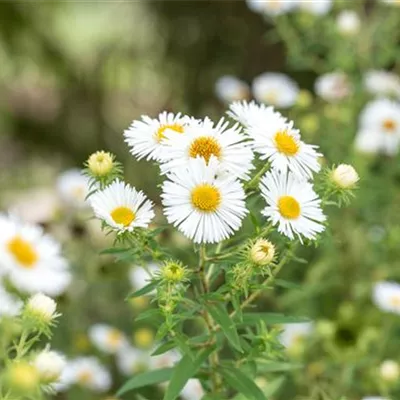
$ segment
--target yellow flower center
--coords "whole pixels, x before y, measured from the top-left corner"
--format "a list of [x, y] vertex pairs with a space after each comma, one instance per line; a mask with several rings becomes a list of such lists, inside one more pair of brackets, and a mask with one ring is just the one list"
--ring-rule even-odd
[[215, 212], [219, 206], [221, 201], [221, 196], [220, 192], [217, 188], [212, 185], [208, 184], [204, 184], [196, 187], [192, 190], [191, 195], [191, 201], [194, 207], [201, 211], [210, 212]]
[[123, 337], [120, 331], [116, 330], [117, 329], [113, 329], [109, 331], [106, 338], [106, 341], [108, 345], [114, 348], [118, 346], [121, 342]]
[[276, 147], [278, 151], [279, 152], [287, 156], [293, 156], [297, 154], [299, 149], [299, 145], [295, 138], [286, 131], [280, 131], [276, 133], [274, 138]]
[[389, 133], [393, 133], [396, 129], [397, 127], [396, 122], [391, 119], [387, 119], [383, 121], [383, 129]]
[[134, 212], [129, 208], [124, 206], [121, 206], [116, 208], [111, 212], [111, 216], [115, 223], [120, 224], [121, 224], [126, 227], [130, 225], [134, 220], [136, 216]]
[[294, 198], [291, 196], [281, 196], [278, 202], [278, 208], [280, 213], [284, 218], [289, 219], [297, 219], [300, 215], [301, 210], [299, 202]]
[[93, 375], [91, 371], [87, 370], [84, 370], [79, 373], [77, 378], [78, 382], [82, 384], [83, 385], [89, 384], [93, 379]]
[[86, 191], [84, 187], [82, 186], [77, 186], [73, 188], [71, 193], [74, 198], [79, 201], [83, 201], [85, 199], [85, 195]]
[[8, 242], [7, 247], [10, 252], [13, 256], [19, 263], [23, 267], [29, 269], [33, 269], [38, 259], [38, 255], [35, 249], [32, 244], [18, 236], [16, 236]]
[[396, 307], [400, 307], [400, 296], [398, 295], [394, 295], [390, 298], [390, 302], [391, 306]]
[[205, 159], [208, 164], [210, 159], [213, 155], [218, 158], [220, 158], [222, 151], [221, 147], [216, 139], [210, 136], [201, 136], [193, 141], [190, 147], [189, 152], [190, 157], [195, 158], [198, 156], [200, 156]]
[[161, 142], [165, 137], [165, 131], [168, 129], [175, 131], [175, 132], [180, 134], [184, 132], [184, 128], [181, 124], [175, 123], [173, 124], [171, 124], [161, 125], [158, 129], [155, 135], [157, 142]]

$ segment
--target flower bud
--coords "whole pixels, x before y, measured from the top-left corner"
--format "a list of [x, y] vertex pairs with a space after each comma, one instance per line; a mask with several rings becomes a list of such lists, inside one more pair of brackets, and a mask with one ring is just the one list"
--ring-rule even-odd
[[88, 168], [93, 175], [97, 177], [102, 177], [108, 175], [112, 171], [114, 164], [114, 159], [113, 155], [107, 152], [101, 151], [92, 154], [89, 158], [87, 164]]
[[185, 280], [186, 276], [186, 270], [184, 266], [180, 263], [172, 261], [168, 261], [170, 262], [165, 263], [160, 272], [162, 277], [165, 281], [173, 283], [177, 283], [182, 281]]
[[264, 266], [272, 262], [274, 258], [275, 254], [275, 246], [269, 241], [265, 239], [258, 239], [253, 245], [250, 250], [250, 258], [252, 262], [258, 265]]
[[40, 381], [47, 384], [52, 383], [58, 381], [64, 368], [66, 364], [65, 359], [58, 353], [54, 351], [44, 350], [35, 357], [33, 364], [37, 371], [39, 375]]
[[55, 301], [49, 297], [41, 293], [38, 293], [31, 297], [28, 301], [25, 307], [24, 314], [39, 322], [39, 323], [50, 324], [51, 321], [57, 317], [56, 310], [57, 305]]
[[384, 380], [388, 382], [393, 382], [398, 380], [400, 376], [400, 368], [398, 363], [392, 360], [385, 360], [380, 366], [380, 377]]
[[331, 179], [335, 185], [342, 189], [349, 189], [355, 186], [359, 180], [359, 176], [354, 168], [351, 165], [341, 164], [333, 170], [331, 175]]
[[7, 383], [12, 390], [21, 393], [33, 393], [38, 387], [40, 382], [40, 378], [38, 372], [34, 366], [25, 361], [21, 361], [19, 362], [15, 362], [10, 365], [6, 373], [6, 379]]

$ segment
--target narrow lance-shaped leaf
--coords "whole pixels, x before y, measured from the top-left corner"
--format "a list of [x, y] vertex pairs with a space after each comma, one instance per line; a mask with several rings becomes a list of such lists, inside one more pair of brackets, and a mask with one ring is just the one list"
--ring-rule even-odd
[[160, 383], [167, 381], [171, 378], [173, 372], [173, 368], [164, 368], [156, 370], [149, 371], [136, 375], [130, 379], [121, 387], [117, 393], [117, 397], [129, 391], [146, 386], [152, 385]]
[[194, 376], [211, 353], [215, 349], [211, 347], [200, 351], [193, 359], [188, 355], [183, 356], [183, 357], [174, 369], [174, 371], [163, 400], [175, 400], [179, 395], [186, 384], [188, 380]]

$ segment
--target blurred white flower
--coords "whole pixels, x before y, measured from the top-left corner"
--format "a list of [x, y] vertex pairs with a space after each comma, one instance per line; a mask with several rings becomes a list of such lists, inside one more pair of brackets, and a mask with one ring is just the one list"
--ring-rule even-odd
[[362, 400], [390, 400], [382, 397], [373, 396], [375, 397], [363, 397]]
[[162, 149], [162, 142], [168, 132], [174, 135], [180, 136], [185, 134], [186, 129], [192, 121], [192, 119], [186, 116], [179, 114], [175, 115], [171, 113], [163, 112], [155, 119], [148, 116], [143, 116], [141, 121], [137, 120], [133, 121], [130, 127], [126, 130], [124, 132], [125, 141], [128, 145], [132, 154], [139, 159], [145, 158], [148, 160], [159, 160], [160, 152]]
[[353, 166], [345, 164], [341, 164], [335, 168], [332, 172], [331, 178], [334, 183], [339, 187], [343, 189], [348, 189], [353, 187], [359, 180], [359, 176]]
[[29, 298], [26, 304], [25, 308], [25, 312], [34, 317], [40, 320], [45, 323], [50, 323], [57, 315], [56, 310], [57, 304], [54, 300], [47, 296], [41, 293], [37, 293]]
[[363, 143], [364, 147], [371, 148], [375, 145], [377, 146], [377, 151], [390, 155], [396, 154], [400, 143], [400, 104], [385, 98], [381, 98], [368, 103], [361, 113], [360, 118], [360, 132], [369, 132], [370, 135], [376, 135], [376, 137], [370, 136], [368, 146]]
[[398, 381], [398, 380], [400, 376], [400, 367], [398, 363], [396, 361], [392, 360], [386, 360], [380, 365], [379, 369], [380, 377], [384, 380], [388, 382], [393, 382]]
[[7, 292], [3, 287], [0, 281], [0, 320], [2, 316], [7, 316], [12, 317], [17, 315], [20, 313], [22, 306], [22, 301], [15, 296]]
[[115, 354], [123, 349], [128, 345], [128, 341], [124, 333], [118, 329], [114, 327], [104, 324], [95, 324], [89, 328], [88, 336], [95, 347], [99, 349], [100, 351], [111, 354]]
[[300, 90], [296, 82], [286, 75], [281, 73], [266, 72], [260, 75], [253, 80], [252, 89], [254, 98], [260, 102], [280, 108], [287, 108], [293, 106], [296, 102]]
[[184, 387], [181, 392], [180, 395], [184, 400], [201, 400], [205, 394], [204, 390], [199, 380], [195, 379], [191, 378], [193, 379], [189, 379]]
[[116, 362], [118, 368], [121, 373], [127, 376], [131, 376], [143, 370], [147, 370], [149, 368], [150, 360], [150, 354], [141, 350], [128, 346], [123, 349], [117, 353]]
[[400, 314], [400, 285], [394, 282], [383, 281], [375, 284], [373, 288], [373, 294], [372, 296], [374, 304], [379, 308], [384, 311], [391, 312], [391, 313]]
[[381, 134], [371, 130], [364, 129], [357, 132], [354, 145], [356, 150], [362, 153], [369, 154], [373, 154], [377, 153], [381, 151], [386, 153], [388, 155], [393, 155], [397, 153], [397, 147], [392, 148], [388, 149], [382, 148], [382, 142]]
[[337, 16], [336, 23], [338, 32], [345, 36], [352, 36], [357, 34], [360, 30], [361, 25], [361, 21], [356, 11], [350, 10], [344, 10]]
[[285, 324], [283, 327], [283, 331], [280, 336], [280, 340], [283, 345], [288, 349], [289, 349], [297, 345], [302, 345], [304, 341], [307, 337], [311, 335], [314, 329], [314, 324], [310, 322], [301, 323]]
[[7, 275], [13, 285], [20, 291], [30, 293], [42, 292], [51, 296], [56, 296], [64, 292], [71, 281], [71, 277], [66, 260], [60, 255], [60, 245], [49, 236], [44, 234], [42, 228], [35, 225], [22, 223], [15, 218], [0, 215], [0, 270]]
[[395, 6], [400, 7], [400, 1], [398, 0], [380, 0], [384, 3]]
[[72, 169], [64, 172], [58, 177], [56, 186], [61, 200], [63, 201], [65, 205], [70, 207], [77, 208], [84, 208], [88, 206], [87, 202], [86, 197], [89, 192], [89, 181], [87, 177], [83, 175], [81, 171], [77, 169]]
[[243, 219], [247, 212], [245, 205], [245, 192], [239, 181], [231, 174], [221, 173], [217, 159], [213, 156], [207, 164], [205, 158], [190, 159], [187, 165], [174, 173], [169, 175], [162, 188], [162, 201], [164, 208], [164, 213], [169, 223], [174, 224], [183, 234], [196, 243], [216, 243], [228, 238], [240, 228]]
[[180, 353], [177, 351], [173, 349], [159, 355], [151, 356], [150, 361], [150, 368], [153, 369], [158, 369], [172, 367], [177, 363], [180, 361], [181, 357]]
[[364, 79], [364, 83], [366, 90], [372, 94], [376, 95], [395, 96], [400, 98], [400, 77], [394, 73], [389, 71], [381, 70], [371, 70], [366, 73]]
[[295, 7], [295, 2], [291, 1], [273, 0], [246, 0], [249, 9], [255, 12], [272, 16], [275, 16], [287, 13]]
[[[148, 263], [145, 268], [139, 265], [132, 266], [129, 272], [129, 279], [132, 286], [135, 290], [139, 290], [146, 286], [146, 285], [150, 283], [151, 277], [155, 275], [159, 271], [160, 267], [157, 263]], [[151, 292], [154, 293], [155, 291]]]
[[253, 169], [252, 161], [254, 156], [249, 144], [241, 129], [238, 124], [230, 127], [229, 122], [222, 118], [216, 124], [207, 117], [204, 120], [194, 123], [186, 130], [185, 135], [179, 136], [166, 133], [166, 138], [163, 143], [165, 151], [161, 155], [161, 171], [165, 173], [179, 171], [187, 166], [189, 160], [195, 159], [199, 157], [203, 158], [207, 164], [212, 156], [218, 159], [220, 168], [237, 178], [242, 179], [249, 179], [249, 171]]
[[323, 99], [328, 102], [337, 102], [349, 96], [352, 92], [353, 88], [349, 80], [347, 75], [341, 72], [333, 72], [322, 75], [318, 77], [315, 83], [315, 91], [317, 95]]
[[92, 391], [101, 393], [107, 391], [111, 386], [111, 376], [108, 370], [101, 364], [97, 358], [93, 357], [80, 357], [67, 362], [60, 379], [60, 383], [53, 386], [59, 391], [63, 391], [73, 384], [77, 384]]
[[249, 98], [250, 94], [250, 90], [249, 85], [245, 82], [235, 77], [230, 75], [226, 75], [219, 78], [215, 85], [215, 92], [217, 96], [223, 103], [228, 104], [234, 101], [245, 100]]
[[41, 382], [48, 384], [53, 383], [59, 380], [64, 369], [66, 365], [65, 357], [56, 351], [44, 350], [38, 354], [37, 354], [33, 361], [33, 364], [39, 374]]
[[289, 172], [269, 171], [261, 180], [260, 186], [261, 194], [267, 204], [262, 213], [274, 226], [278, 225], [278, 231], [288, 237], [289, 239], [294, 240], [296, 236], [302, 241], [302, 236], [308, 239], [315, 239], [316, 235], [325, 229], [323, 223], [326, 218], [321, 208], [321, 201], [310, 183], [303, 180], [299, 180], [296, 176]]
[[10, 213], [17, 215], [23, 220], [30, 223], [45, 223], [53, 221], [60, 208], [60, 200], [54, 190], [46, 189], [40, 189], [26, 190], [20, 195], [14, 199], [12, 204], [10, 207]]
[[320, 16], [328, 13], [332, 7], [333, 0], [298, 0], [295, 2], [299, 8], [303, 11], [316, 15]]
[[94, 193], [90, 198], [90, 204], [94, 211], [96, 217], [106, 222], [108, 226], [120, 233], [127, 231], [133, 231], [135, 227], [146, 228], [155, 215], [153, 209], [153, 203], [147, 199], [143, 192], [137, 192], [135, 188], [118, 180], [116, 180], [105, 188]]

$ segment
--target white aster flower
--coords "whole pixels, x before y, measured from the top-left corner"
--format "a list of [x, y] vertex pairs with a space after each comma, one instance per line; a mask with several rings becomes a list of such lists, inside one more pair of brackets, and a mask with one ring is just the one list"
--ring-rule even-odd
[[0, 319], [4, 316], [12, 317], [17, 315], [20, 313], [22, 306], [22, 301], [13, 295], [7, 292], [3, 287], [0, 281]]
[[39, 353], [33, 360], [33, 364], [39, 374], [41, 382], [48, 384], [49, 383], [53, 383], [59, 380], [64, 369], [66, 365], [66, 361], [64, 357], [59, 353], [55, 351], [51, 351], [46, 349]]
[[278, 107], [279, 108], [287, 108], [293, 106], [296, 102], [300, 90], [296, 82], [286, 75], [281, 73], [276, 73], [268, 72], [260, 75], [253, 80], [252, 89], [254, 97], [257, 101]]
[[85, 208], [88, 204], [86, 198], [89, 192], [89, 181], [87, 177], [83, 175], [81, 171], [77, 169], [72, 169], [66, 171], [59, 176], [57, 180], [56, 186], [61, 200], [68, 206], [76, 208]]
[[180, 395], [184, 400], [201, 400], [205, 394], [204, 390], [199, 380], [195, 379], [191, 378], [193, 379], [189, 379], [184, 387], [181, 392]]
[[316, 15], [320, 15], [318, 16], [324, 15], [328, 13], [332, 7], [332, 1], [334, 0], [297, 0], [297, 4], [299, 8], [303, 11]]
[[15, 218], [0, 216], [0, 270], [7, 275], [11, 282], [19, 291], [29, 293], [42, 292], [51, 296], [56, 296], [61, 294], [65, 291], [71, 280], [71, 277], [66, 260], [60, 255], [60, 245], [50, 237], [44, 234], [42, 228], [35, 225], [22, 223]]
[[151, 279], [160, 269], [159, 265], [154, 263], [149, 263], [145, 267], [138, 265], [132, 266], [129, 272], [129, 279], [132, 286], [135, 290], [139, 290], [149, 284]]
[[220, 173], [218, 160], [214, 157], [210, 159], [208, 165], [203, 158], [198, 157], [189, 161], [186, 167], [180, 169], [173, 174], [168, 175], [168, 180], [163, 183], [162, 201], [164, 206], [164, 211], [169, 223], [173, 223], [183, 234], [196, 243], [216, 243], [228, 238], [241, 227], [242, 220], [247, 213], [245, 206], [245, 193], [241, 184], [230, 174]]
[[215, 85], [215, 92], [218, 98], [224, 103], [228, 104], [234, 101], [244, 100], [249, 98], [250, 94], [250, 90], [249, 85], [245, 82], [235, 77], [230, 75], [226, 75], [219, 78]]
[[288, 349], [292, 348], [297, 345], [302, 344], [307, 337], [311, 335], [314, 329], [314, 324], [310, 322], [301, 323], [285, 324], [283, 327], [283, 331], [280, 336], [280, 340], [283, 345]]
[[252, 168], [253, 153], [241, 129], [237, 124], [232, 127], [228, 127], [229, 123], [222, 118], [216, 125], [209, 119], [205, 118], [204, 120], [192, 125], [188, 128], [183, 136], [179, 136], [166, 133], [166, 139], [164, 140], [165, 150], [161, 157], [161, 171], [164, 173], [179, 171], [187, 165], [188, 161], [200, 157], [208, 163], [212, 156], [218, 159], [221, 169], [241, 179], [249, 179], [249, 172]]
[[301, 239], [301, 235], [308, 239], [315, 239], [316, 235], [326, 229], [322, 224], [326, 218], [321, 209], [321, 201], [310, 183], [296, 178], [292, 173], [283, 173], [276, 171], [269, 171], [261, 180], [260, 187], [262, 195], [266, 201], [267, 206], [262, 212], [274, 226], [278, 224], [278, 231], [293, 240], [297, 236]]
[[295, 2], [286, 0], [246, 0], [249, 9], [255, 12], [272, 16], [275, 16], [287, 13], [288, 12], [295, 7]]
[[374, 95], [395, 96], [400, 98], [400, 77], [396, 74], [392, 72], [383, 70], [371, 70], [366, 72], [364, 79], [364, 85], [368, 92]]
[[375, 284], [373, 291], [373, 300], [375, 305], [382, 310], [385, 311], [397, 314], [400, 314], [400, 285], [394, 282], [387, 282], [383, 281]]
[[137, 192], [133, 187], [118, 180], [116, 180], [104, 189], [93, 194], [90, 198], [90, 203], [97, 218], [101, 219], [109, 226], [120, 233], [127, 231], [133, 231], [135, 227], [146, 228], [154, 216], [153, 206], [152, 202], [147, 199], [143, 192]]
[[60, 384], [55, 386], [57, 390], [62, 391], [74, 384], [77, 384], [83, 387], [98, 393], [106, 392], [111, 386], [111, 376], [108, 370], [101, 364], [97, 358], [93, 357], [80, 357], [67, 362], [60, 379]]
[[361, 25], [361, 21], [357, 13], [353, 10], [344, 10], [337, 16], [336, 23], [338, 32], [345, 36], [352, 36], [357, 34], [360, 30]]
[[121, 373], [127, 376], [132, 376], [143, 370], [147, 370], [149, 368], [150, 360], [150, 356], [147, 352], [128, 346], [123, 349], [117, 353], [116, 362], [118, 368]]
[[299, 177], [303, 177], [308, 179], [312, 178], [313, 172], [318, 172], [321, 167], [317, 159], [322, 155], [315, 150], [319, 147], [307, 144], [301, 141], [299, 131], [293, 127], [293, 122], [287, 122], [281, 115], [270, 110], [266, 110], [263, 118], [249, 126], [246, 130], [246, 132], [252, 140], [252, 145], [255, 151], [260, 154], [260, 159], [269, 161], [274, 169], [284, 172], [290, 170]]
[[315, 90], [317, 95], [323, 99], [328, 102], [337, 102], [349, 96], [352, 92], [353, 88], [346, 74], [339, 72], [333, 72], [322, 75], [318, 77], [315, 83]]
[[272, 106], [267, 106], [263, 104], [258, 104], [253, 101], [249, 102], [245, 101], [236, 101], [231, 104], [227, 113], [230, 117], [237, 121], [247, 128], [252, 125], [268, 118], [279, 117], [284, 119], [279, 112], [276, 112]]
[[120, 351], [128, 345], [128, 341], [124, 333], [118, 329], [114, 327], [110, 326], [106, 324], [96, 324], [91, 326], [88, 333], [89, 338], [95, 347], [101, 351], [110, 354], [114, 354]]
[[395, 154], [398, 150], [400, 142], [400, 104], [385, 98], [381, 98], [368, 103], [360, 115], [360, 130], [363, 131], [374, 132], [379, 138], [379, 146], [378, 151], [391, 155]]
[[167, 132], [179, 136], [184, 136], [186, 129], [190, 124], [192, 119], [186, 116], [179, 114], [175, 115], [164, 111], [155, 119], [148, 116], [143, 116], [141, 121], [137, 120], [133, 121], [130, 127], [126, 130], [124, 132], [125, 141], [128, 145], [132, 154], [139, 159], [145, 158], [148, 160], [154, 160], [158, 161], [160, 153], [162, 150], [162, 142]]

